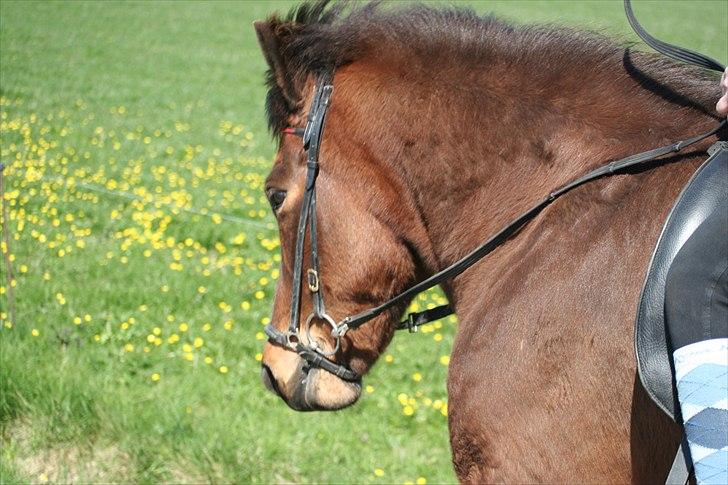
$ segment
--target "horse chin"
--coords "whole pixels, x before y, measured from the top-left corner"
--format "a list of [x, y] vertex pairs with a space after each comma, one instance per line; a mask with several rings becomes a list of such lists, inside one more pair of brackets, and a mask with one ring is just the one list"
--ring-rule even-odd
[[322, 369], [314, 368], [300, 371], [304, 374], [294, 389], [293, 394], [286, 402], [291, 408], [301, 411], [332, 411], [342, 409], [355, 403], [361, 394], [361, 380], [353, 381], [345, 381]]

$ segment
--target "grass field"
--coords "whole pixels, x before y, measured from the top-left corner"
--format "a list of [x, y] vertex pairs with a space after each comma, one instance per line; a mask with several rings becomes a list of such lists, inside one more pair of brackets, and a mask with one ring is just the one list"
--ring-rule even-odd
[[[290, 3], [158, 2], [154, 3], [0, 2], [0, 160], [7, 165], [5, 181], [9, 247], [1, 247], [12, 261], [13, 281], [6, 284], [9, 269], [3, 261], [0, 289], [0, 385], [0, 482], [291, 482], [428, 483], [454, 482], [447, 433], [446, 364], [456, 324], [449, 320], [413, 336], [398, 335], [387, 354], [365, 380], [366, 390], [356, 406], [337, 413], [295, 413], [263, 388], [259, 380], [259, 359], [279, 261], [277, 233], [261, 189], [274, 149], [263, 119], [263, 62], [250, 23]], [[727, 60], [725, 1], [636, 2], [635, 11], [654, 35]], [[632, 38], [619, 2], [511, 2], [469, 2], [481, 11], [492, 11], [517, 21], [560, 21]], [[433, 293], [417, 300], [419, 307], [436, 302], [440, 296]], [[14, 294], [16, 316], [12, 319], [9, 296]]]

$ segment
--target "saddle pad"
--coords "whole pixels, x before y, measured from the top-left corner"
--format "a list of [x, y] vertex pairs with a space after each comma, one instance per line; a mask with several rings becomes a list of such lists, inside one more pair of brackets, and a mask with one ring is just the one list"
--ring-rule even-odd
[[635, 346], [639, 376], [643, 386], [656, 404], [673, 419], [679, 406], [673, 378], [672, 362], [669, 355], [667, 332], [664, 317], [664, 305], [666, 276], [676, 254], [693, 232], [721, 202], [725, 203], [728, 193], [728, 142], [716, 142], [709, 151], [709, 157], [695, 173], [680, 194], [666, 221], [651, 260], [640, 299], [635, 329]]

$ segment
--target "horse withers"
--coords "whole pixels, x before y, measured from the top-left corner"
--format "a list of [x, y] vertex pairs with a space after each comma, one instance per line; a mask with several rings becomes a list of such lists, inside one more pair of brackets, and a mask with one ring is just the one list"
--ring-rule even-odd
[[[302, 5], [285, 17], [274, 16], [254, 26], [269, 65], [267, 111], [280, 147], [265, 187], [279, 224], [282, 260], [272, 317], [271, 340], [263, 351], [263, 382], [295, 410], [334, 410], [353, 404], [361, 393], [361, 380], [387, 346], [408, 301], [392, 306], [362, 327], [337, 336], [337, 321], [379, 304], [456, 261], [547, 194], [606, 161], [706, 131], [716, 123], [711, 108], [718, 94], [715, 78], [650, 55], [633, 52], [597, 35], [551, 27], [516, 27], [468, 11], [417, 6], [383, 8], [370, 4], [346, 8], [324, 2]], [[632, 336], [638, 298], [652, 249], [675, 197], [705, 155], [715, 137], [648, 169], [637, 169], [580, 186], [548, 207], [488, 256], [442, 286], [460, 321], [451, 358], [448, 381], [450, 437], [455, 471], [461, 481], [655, 481], [665, 477], [681, 432], [649, 399], [637, 379]], [[333, 94], [321, 91], [323, 73], [332, 73]], [[320, 131], [303, 133], [309, 119], [320, 120]], [[311, 160], [310, 144], [315, 143], [316, 161]]]

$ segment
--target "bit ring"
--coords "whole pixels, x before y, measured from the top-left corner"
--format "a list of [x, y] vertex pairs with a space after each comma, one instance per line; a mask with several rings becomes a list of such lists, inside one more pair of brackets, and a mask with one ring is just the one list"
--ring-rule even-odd
[[[334, 331], [337, 329], [336, 323], [331, 316], [326, 313], [317, 314], [313, 311], [307, 318], [305, 322], [304, 327], [308, 341], [308, 345], [319, 354], [326, 356], [331, 356], [337, 353], [340, 348], [340, 336], [335, 335]], [[310, 324], [314, 318], [317, 318], [325, 321], [332, 329], [332, 335], [335, 339], [335, 346], [333, 350], [329, 351], [324, 351], [310, 333]]]

